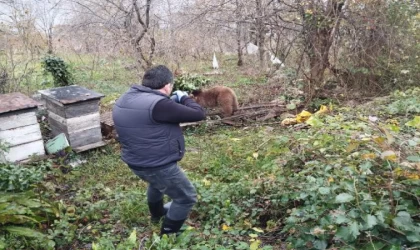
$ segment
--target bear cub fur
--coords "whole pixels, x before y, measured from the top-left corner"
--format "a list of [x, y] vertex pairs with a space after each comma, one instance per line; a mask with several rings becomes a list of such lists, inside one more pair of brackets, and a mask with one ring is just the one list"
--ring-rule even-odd
[[193, 97], [197, 103], [206, 108], [212, 108], [217, 107], [221, 108], [223, 117], [227, 117], [232, 116], [234, 112], [238, 109], [238, 105], [237, 98], [234, 92], [231, 88], [223, 86], [216, 86], [209, 89], [204, 89], [194, 90], [192, 93]]

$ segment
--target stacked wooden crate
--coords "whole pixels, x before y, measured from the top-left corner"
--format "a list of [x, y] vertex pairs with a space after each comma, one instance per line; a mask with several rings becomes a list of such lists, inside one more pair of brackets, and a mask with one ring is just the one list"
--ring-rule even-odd
[[100, 123], [99, 102], [104, 95], [97, 93], [93, 91], [76, 85], [68, 86], [38, 91], [46, 102], [46, 107], [48, 111], [48, 120], [54, 136], [64, 132], [71, 146], [76, 152], [84, 151], [93, 148], [105, 145], [102, 138]]
[[0, 162], [8, 161], [12, 162], [24, 160], [28, 159], [32, 155], [39, 155], [41, 156], [45, 154], [44, 146], [39, 124], [38, 123], [36, 115], [37, 107], [38, 103], [21, 93], [12, 93], [0, 95], [0, 143], [5, 144], [9, 151], [1, 154], [0, 155]]

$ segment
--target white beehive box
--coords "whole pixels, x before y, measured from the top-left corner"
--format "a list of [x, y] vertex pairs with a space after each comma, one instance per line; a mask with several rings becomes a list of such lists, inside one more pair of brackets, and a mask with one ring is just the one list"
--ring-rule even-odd
[[0, 161], [7, 161], [14, 162], [28, 159], [32, 155], [37, 155], [41, 156], [45, 154], [44, 146], [40, 129], [40, 127], [37, 121], [36, 114], [38, 104], [37, 102], [21, 93], [12, 93], [0, 95], [0, 142], [7, 145], [10, 150], [0, 157]]
[[95, 92], [80, 86], [74, 85], [71, 86], [61, 87], [38, 91], [46, 102], [46, 106], [48, 113], [48, 120], [52, 131], [52, 135], [56, 136], [61, 133], [65, 134], [71, 147], [77, 152], [83, 151], [105, 145], [105, 142], [102, 141], [102, 137], [100, 124], [99, 101], [104, 95]]

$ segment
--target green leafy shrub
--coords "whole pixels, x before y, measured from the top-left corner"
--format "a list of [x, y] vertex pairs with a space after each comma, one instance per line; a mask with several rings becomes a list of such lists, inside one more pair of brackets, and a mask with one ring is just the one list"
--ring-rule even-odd
[[0, 191], [13, 191], [18, 192], [28, 190], [35, 184], [40, 183], [38, 182], [42, 181], [47, 165], [41, 165], [37, 167], [26, 167], [21, 165], [7, 164], [0, 164]]
[[7, 161], [5, 159], [5, 154], [9, 151], [9, 147], [8, 144], [0, 140], [0, 163]]
[[[44, 201], [39, 194], [32, 191], [43, 179], [46, 170], [49, 164], [40, 164], [34, 167], [26, 167], [21, 165], [9, 164], [0, 164], [0, 245], [6, 244], [15, 249], [22, 248], [26, 248], [29, 246], [40, 249], [53, 249], [55, 244], [48, 236], [37, 230], [35, 226], [39, 226], [43, 223], [49, 224], [51, 219], [55, 218], [56, 212], [56, 208], [48, 202]], [[1, 237], [4, 238], [2, 243]]]
[[72, 84], [73, 84], [73, 77], [70, 71], [69, 67], [64, 61], [64, 60], [58, 57], [54, 56], [46, 56], [42, 61], [41, 63], [45, 73], [49, 73], [52, 75], [54, 82], [54, 86], [58, 87], [63, 86], [68, 86]]
[[0, 245], [7, 245], [14, 249], [32, 247], [36, 249], [54, 249], [55, 243], [44, 234], [34, 228], [42, 223], [49, 223], [49, 220], [55, 217], [56, 209], [47, 202], [40, 199], [38, 195], [32, 191], [25, 191], [27, 192], [13, 193], [8, 193], [0, 192]]
[[397, 114], [401, 115], [416, 114], [420, 114], [420, 88], [415, 88], [402, 92], [404, 91], [395, 91], [392, 95], [392, 96], [395, 100], [387, 106], [386, 110], [389, 114], [393, 114], [393, 115]]
[[180, 76], [175, 79], [174, 83], [174, 87], [173, 91], [178, 90], [189, 92], [193, 92], [191, 91], [207, 86], [210, 82], [210, 80], [206, 78], [200, 76], [194, 75], [186, 74]]
[[133, 249], [137, 248], [138, 245], [137, 240], [137, 233], [135, 229], [131, 232], [131, 233], [129, 237], [121, 242], [115, 246], [114, 246], [113, 242], [108, 239], [110, 238], [103, 237], [99, 238], [97, 243], [92, 243], [92, 249], [95, 250], [105, 250], [103, 249], [110, 250], [118, 250]]

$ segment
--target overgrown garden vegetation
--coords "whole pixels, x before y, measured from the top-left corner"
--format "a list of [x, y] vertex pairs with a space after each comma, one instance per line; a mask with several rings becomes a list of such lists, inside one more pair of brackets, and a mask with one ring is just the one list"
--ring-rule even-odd
[[[109, 111], [117, 98], [133, 83], [137, 83], [144, 69], [153, 64], [165, 64], [184, 73], [175, 79], [177, 88], [189, 91], [195, 88], [220, 84], [234, 89], [242, 106], [272, 102], [283, 103], [293, 116], [302, 110], [315, 111], [325, 104], [330, 112], [312, 116], [305, 126], [281, 126], [284, 115], [264, 121], [246, 120], [238, 127], [209, 123], [185, 128], [187, 152], [180, 164], [197, 188], [199, 197], [180, 237], [158, 237], [159, 227], [150, 223], [146, 197], [146, 184], [138, 179], [120, 159], [119, 144], [112, 138], [105, 147], [78, 154], [69, 149], [44, 159], [34, 159], [29, 163], [0, 163], [0, 249], [225, 249], [346, 249], [387, 250], [420, 249], [420, 113], [419, 60], [420, 17], [418, 4], [412, 1], [325, 1], [327, 8], [318, 1], [197, 1], [181, 10], [174, 8], [170, 15], [174, 23], [167, 23], [167, 29], [160, 29], [152, 14], [158, 15], [151, 0], [151, 10], [140, 1], [128, 1], [119, 7], [115, 1], [92, 1], [83, 6], [83, 1], [73, 0], [76, 10], [70, 25], [55, 26], [64, 33], [65, 45], [54, 39], [55, 34], [45, 26], [46, 35], [39, 35], [30, 9], [20, 8], [25, 1], [2, 1], [15, 11], [11, 23], [0, 23], [0, 93], [21, 92], [30, 95], [41, 89], [72, 84], [78, 84], [107, 95], [101, 101], [101, 112]], [[225, 53], [245, 46], [250, 40], [262, 45], [256, 55]], [[203, 46], [213, 42], [219, 46], [217, 54], [221, 68], [215, 73], [210, 67], [213, 50]], [[285, 67], [271, 66], [264, 56], [268, 50], [285, 62]], [[39, 112], [39, 121], [46, 139], [50, 133], [45, 111]], [[0, 142], [0, 159], [9, 146]], [[215, 35], [206, 40], [206, 31]], [[171, 37], [171, 44], [165, 41], [164, 36]], [[114, 11], [112, 17], [107, 16], [109, 10]], [[206, 17], [207, 23], [196, 17]]]

